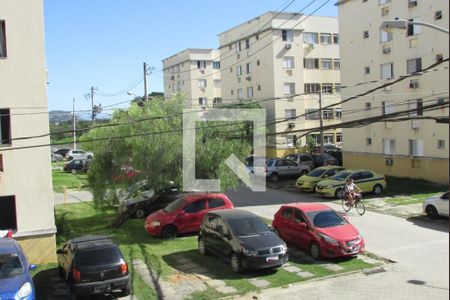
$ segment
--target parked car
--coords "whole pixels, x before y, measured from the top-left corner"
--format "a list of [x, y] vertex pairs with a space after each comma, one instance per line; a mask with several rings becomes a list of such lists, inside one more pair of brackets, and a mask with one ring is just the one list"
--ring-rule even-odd
[[284, 177], [296, 177], [301, 176], [307, 174], [310, 170], [309, 166], [299, 165], [295, 162], [289, 159], [280, 159], [276, 158], [274, 159], [268, 159], [266, 166], [266, 178], [273, 182], [277, 182], [279, 178]]
[[73, 159], [91, 159], [93, 158], [93, 154], [90, 152], [86, 152], [82, 150], [70, 150], [70, 151], [66, 153], [65, 158], [69, 161]]
[[323, 257], [331, 257], [354, 256], [364, 251], [365, 241], [356, 228], [351, 224], [344, 217], [328, 206], [316, 203], [293, 203], [283, 205], [276, 213], [273, 220], [272, 225], [275, 231], [279, 233], [280, 237], [288, 243], [305, 250], [309, 251], [312, 257], [316, 259]]
[[300, 165], [309, 167], [309, 168], [311, 171], [314, 167], [313, 159], [311, 155], [306, 153], [298, 153], [296, 154], [290, 154], [285, 156], [285, 157], [283, 158], [292, 160], [295, 162]]
[[61, 277], [66, 280], [71, 292], [76, 296], [100, 295], [111, 294], [122, 296], [126, 296], [130, 294], [130, 281], [128, 265], [125, 260], [119, 248], [109, 237], [101, 236], [87, 235], [69, 240], [62, 248], [57, 250], [58, 270]]
[[66, 148], [60, 148], [62, 149], [58, 149], [52, 153], [60, 155], [63, 157], [67, 156], [65, 155], [72, 149]]
[[91, 160], [85, 159], [73, 159], [66, 163], [64, 164], [63, 169], [66, 172], [76, 173], [77, 172], [87, 172], [89, 169], [89, 165], [90, 167]]
[[237, 274], [247, 269], [276, 268], [288, 262], [287, 246], [268, 226], [261, 218], [250, 212], [239, 209], [228, 209], [207, 213], [203, 219], [198, 239], [198, 249], [201, 254], [212, 253], [219, 257], [230, 261], [231, 267]]
[[448, 191], [443, 194], [440, 194], [427, 198], [423, 204], [423, 210], [429, 217], [434, 219], [439, 217], [440, 216], [449, 216], [449, 193]]
[[245, 158], [245, 164], [247, 168], [251, 173], [255, 173], [254, 167], [255, 163], [255, 162], [261, 166], [260, 173], [263, 174], [265, 173], [265, 168], [268, 158], [264, 157], [260, 157], [252, 155], [251, 155]]
[[62, 161], [64, 158], [61, 154], [51, 153], [51, 162], [55, 162]]
[[15, 299], [32, 300], [36, 299], [34, 286], [32, 277], [29, 271], [36, 269], [35, 265], [29, 263], [19, 244], [13, 238], [0, 238], [0, 299]]
[[363, 193], [371, 192], [376, 195], [380, 195], [385, 188], [387, 184], [384, 175], [374, 172], [370, 170], [343, 170], [335, 175], [317, 183], [315, 191], [319, 195], [327, 197], [334, 197], [339, 199], [343, 198], [344, 194], [344, 186], [346, 182], [347, 178], [352, 178], [355, 184], [361, 189]]
[[[334, 144], [324, 144], [323, 147], [323, 152], [326, 153], [330, 151], [334, 151], [341, 150], [339, 147]], [[310, 152], [313, 153], [319, 153], [320, 155], [320, 146], [314, 146], [311, 150]]]
[[189, 194], [185, 194], [180, 196], [174, 201], [162, 209], [150, 214], [146, 219], [145, 224], [145, 229], [150, 235], [165, 238], [173, 238], [182, 233], [187, 233], [198, 232], [204, 215], [210, 211], [233, 208], [233, 204], [229, 198], [225, 195], [220, 193], [193, 193]]
[[337, 150], [333, 151], [328, 151], [327, 154], [331, 155], [333, 157], [338, 161], [338, 165], [341, 166], [343, 165], [343, 161], [342, 152], [341, 150]]
[[315, 168], [322, 166], [331, 165], [338, 165], [339, 163], [339, 161], [328, 153], [314, 153], [310, 155], [312, 155], [314, 167]]
[[296, 187], [301, 191], [309, 191], [314, 192], [316, 184], [320, 181], [330, 177], [345, 169], [339, 166], [322, 166], [324, 167], [319, 167], [309, 172], [309, 173], [298, 178], [296, 182]]

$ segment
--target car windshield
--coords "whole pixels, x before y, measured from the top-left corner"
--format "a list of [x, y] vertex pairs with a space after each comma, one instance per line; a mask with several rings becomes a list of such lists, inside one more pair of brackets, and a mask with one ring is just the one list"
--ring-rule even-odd
[[176, 199], [176, 200], [172, 202], [163, 209], [164, 212], [168, 213], [172, 213], [176, 211], [180, 208], [185, 204], [184, 198], [185, 197], [181, 196]]
[[318, 168], [316, 169], [315, 169], [308, 173], [308, 176], [314, 177], [318, 177], [322, 176], [322, 174], [327, 170]]
[[255, 216], [255, 217], [236, 218], [228, 220], [229, 226], [230, 224], [231, 229], [236, 235], [241, 236], [248, 236], [265, 234], [271, 232], [267, 224], [263, 222], [260, 218]]
[[102, 266], [107, 265], [114, 264], [119, 262], [121, 258], [119, 251], [114, 247], [107, 247], [109, 248], [104, 248], [88, 249], [82, 250], [77, 253], [76, 261], [76, 265], [79, 267]]
[[346, 224], [347, 222], [345, 219], [332, 210], [328, 210], [324, 211], [312, 211], [307, 213], [307, 215], [312, 222], [314, 226], [319, 228], [334, 227]]
[[331, 179], [341, 181], [345, 180], [350, 174], [351, 176], [351, 172], [346, 171], [342, 171], [340, 172], [335, 175], [329, 178]]
[[8, 253], [6, 254], [0, 254], [0, 279], [12, 278], [13, 277], [24, 273], [25, 271], [24, 267], [17, 253]]

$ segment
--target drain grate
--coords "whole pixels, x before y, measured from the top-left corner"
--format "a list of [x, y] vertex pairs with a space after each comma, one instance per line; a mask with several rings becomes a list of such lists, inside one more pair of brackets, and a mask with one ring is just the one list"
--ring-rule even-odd
[[379, 273], [385, 272], [387, 271], [383, 268], [378, 268], [374, 269], [363, 272], [363, 274], [367, 275], [367, 276]]

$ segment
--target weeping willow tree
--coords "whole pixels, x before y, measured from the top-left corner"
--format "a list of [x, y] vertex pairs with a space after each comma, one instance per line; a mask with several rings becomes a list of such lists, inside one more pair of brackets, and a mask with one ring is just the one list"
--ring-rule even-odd
[[[142, 104], [133, 103], [129, 109], [115, 111], [109, 125], [92, 129], [83, 136], [84, 148], [94, 153], [94, 158], [88, 174], [88, 180], [97, 206], [107, 206], [112, 204], [115, 200], [107, 195], [131, 185], [135, 182], [143, 180], [157, 192], [166, 189], [170, 181], [182, 189], [183, 145], [183, 100], [180, 96], [169, 100], [155, 98]], [[197, 122], [195, 126], [196, 130], [196, 156], [195, 167], [197, 179], [221, 179], [221, 189], [225, 190], [237, 187], [238, 179], [234, 174], [224, 163], [227, 157], [234, 153], [241, 160], [251, 152], [251, 141], [249, 137], [249, 124], [244, 122]]]

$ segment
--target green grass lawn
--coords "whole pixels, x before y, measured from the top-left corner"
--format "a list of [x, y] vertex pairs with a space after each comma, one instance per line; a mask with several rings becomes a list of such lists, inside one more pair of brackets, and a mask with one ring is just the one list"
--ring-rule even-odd
[[64, 185], [67, 189], [80, 190], [87, 189], [87, 175], [84, 173], [79, 173], [73, 174], [59, 170], [52, 170], [53, 190], [56, 192], [62, 193], [64, 190]]
[[[277, 287], [306, 280], [282, 269], [274, 270], [253, 271], [242, 275], [235, 274], [231, 269], [228, 263], [212, 256], [203, 256], [197, 250], [197, 236], [189, 236], [181, 237], [171, 240], [163, 240], [149, 236], [145, 231], [142, 219], [130, 219], [118, 229], [113, 229], [108, 226], [115, 217], [117, 212], [111, 209], [98, 211], [90, 203], [78, 203], [76, 204], [60, 205], [56, 206], [56, 216], [58, 225], [58, 247], [61, 247], [65, 240], [77, 236], [88, 234], [103, 234], [111, 236], [119, 245], [130, 267], [132, 274], [132, 283], [134, 291], [138, 299], [157, 299], [156, 292], [146, 285], [137, 273], [133, 271], [131, 262], [135, 259], [141, 259], [160, 276], [165, 279], [179, 272], [176, 257], [181, 255], [207, 268], [216, 278], [224, 280], [228, 285], [236, 288], [239, 295], [259, 289], [252, 285], [245, 278], [256, 277], [270, 281], [270, 287]], [[314, 274], [313, 279], [342, 272], [347, 272], [375, 266], [366, 263], [359, 259], [333, 260], [332, 262], [344, 267], [342, 271], [334, 272], [318, 265], [305, 263], [300, 259], [291, 256], [290, 263]], [[216, 299], [221, 296], [225, 296], [213, 289], [192, 294], [191, 299]], [[45, 286], [45, 281], [39, 271], [34, 275]], [[40, 295], [45, 295], [40, 286]]]

